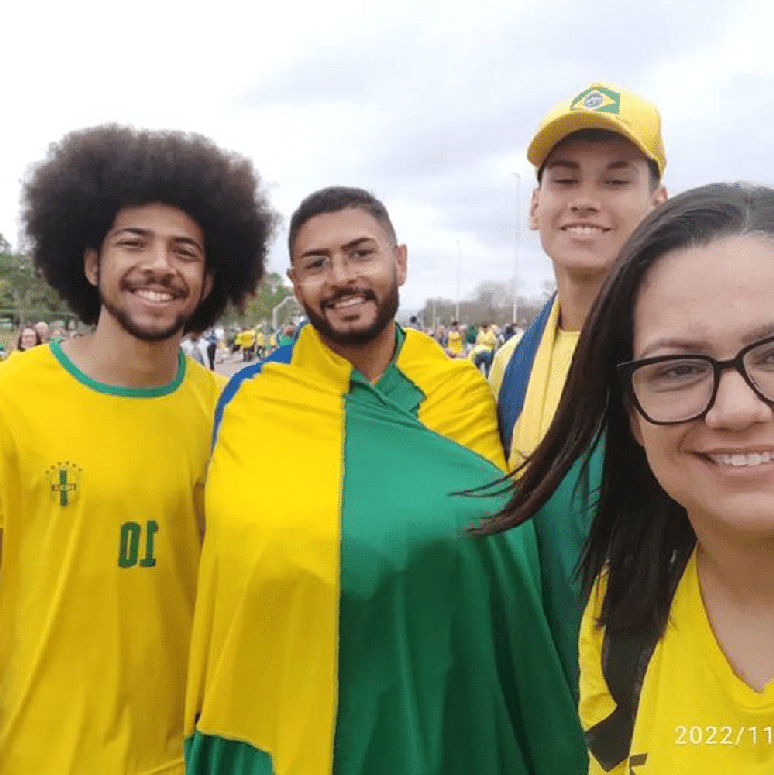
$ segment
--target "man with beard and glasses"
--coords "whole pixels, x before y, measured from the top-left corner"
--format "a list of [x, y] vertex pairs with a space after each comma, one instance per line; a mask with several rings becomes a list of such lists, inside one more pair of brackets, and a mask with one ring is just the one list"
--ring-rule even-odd
[[382, 203], [365, 190], [335, 186], [310, 195], [292, 216], [289, 229], [290, 279], [309, 320], [292, 343], [234, 376], [220, 399], [205, 496], [207, 522], [193, 632], [186, 709], [186, 758], [188, 775], [470, 775], [579, 774], [584, 761], [583, 742], [541, 607], [537, 550], [532, 526], [485, 539], [468, 537], [465, 530], [505, 504], [510, 488], [502, 480], [504, 464], [491, 390], [470, 362], [450, 359], [430, 337], [395, 324], [399, 289], [406, 279], [407, 254]]
[[3, 773], [137, 775], [182, 773], [185, 676], [203, 524], [202, 496], [215, 404], [223, 384], [211, 372], [182, 355], [180, 343], [184, 331], [200, 331], [213, 324], [228, 303], [240, 304], [262, 276], [267, 245], [275, 220], [250, 161], [219, 149], [205, 137], [174, 132], [141, 131], [109, 125], [73, 132], [49, 149], [48, 158], [30, 170], [23, 189], [23, 221], [36, 267], [85, 324], [96, 326], [91, 334], [35, 348], [5, 365], [0, 376], [0, 524], [2, 543], [0, 598], [0, 769]]

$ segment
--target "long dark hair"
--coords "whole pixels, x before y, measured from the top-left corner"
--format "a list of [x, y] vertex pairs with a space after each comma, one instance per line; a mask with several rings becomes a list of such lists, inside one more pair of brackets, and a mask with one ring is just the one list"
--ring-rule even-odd
[[667, 495], [652, 473], [642, 448], [635, 440], [629, 426], [630, 406], [616, 373], [616, 364], [632, 359], [633, 311], [637, 296], [650, 267], [671, 251], [707, 244], [722, 237], [754, 233], [774, 238], [774, 190], [740, 184], [714, 184], [688, 191], [670, 200], [648, 215], [623, 247], [584, 325], [554, 420], [541, 443], [522, 468], [512, 500], [489, 524], [486, 532], [496, 532], [516, 526], [533, 516], [549, 499], [576, 460], [585, 458], [598, 440], [604, 436], [606, 446], [596, 514], [583, 555], [581, 567], [584, 595], [587, 599], [597, 578], [604, 570], [608, 575], [607, 589], [599, 623], [614, 629], [650, 627], [663, 632], [675, 587], [697, 540], [684, 508]]
[[19, 351], [24, 351], [30, 348], [24, 348], [22, 345], [22, 338], [25, 331], [29, 330], [33, 331], [36, 339], [35, 346], [42, 344], [42, 340], [38, 331], [32, 326], [24, 326], [20, 328], [19, 333], [17, 339], [17, 344], [16, 349]]

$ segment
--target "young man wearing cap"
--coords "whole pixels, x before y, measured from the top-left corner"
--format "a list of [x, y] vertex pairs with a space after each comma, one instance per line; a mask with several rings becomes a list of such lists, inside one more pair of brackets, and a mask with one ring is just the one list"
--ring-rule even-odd
[[[500, 383], [492, 385], [498, 400], [498, 415], [501, 437], [510, 465], [515, 468], [532, 452], [548, 429], [560, 398], [580, 330], [615, 257], [643, 217], [667, 198], [661, 179], [666, 163], [657, 107], [633, 92], [613, 84], [598, 82], [554, 107], [543, 119], [526, 153], [537, 170], [537, 182], [530, 204], [530, 227], [540, 232], [542, 246], [552, 261], [558, 291], [525, 332], [523, 338], [499, 357], [508, 359]], [[574, 572], [591, 522], [591, 495], [599, 485], [600, 448], [592, 452], [588, 478], [581, 476], [582, 460], [534, 520], [540, 546], [545, 608], [572, 692], [577, 693], [577, 635], [581, 611]]]

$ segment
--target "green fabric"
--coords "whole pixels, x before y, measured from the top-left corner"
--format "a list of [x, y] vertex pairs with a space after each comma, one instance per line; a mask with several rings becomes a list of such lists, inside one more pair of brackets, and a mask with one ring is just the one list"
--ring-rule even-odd
[[453, 494], [494, 481], [500, 472], [476, 454], [426, 429], [414, 418], [419, 390], [396, 370], [382, 379], [377, 388], [354, 376], [346, 401], [345, 472], [343, 491], [339, 665], [339, 698], [334, 767], [335, 775], [551, 775], [585, 773], [585, 748], [542, 611], [537, 546], [532, 525], [482, 540], [465, 536], [464, 529], [504, 504], [507, 494], [493, 499]]
[[[265, 753], [244, 742], [203, 735], [199, 731], [184, 741], [185, 760], [189, 763], [186, 772], [207, 775], [212, 772], [233, 773], [240, 775], [274, 775], [271, 757]], [[197, 762], [195, 771], [189, 764], [193, 761]]]
[[600, 485], [605, 446], [603, 440], [593, 449], [589, 463], [588, 482], [580, 475], [584, 458], [577, 460], [551, 498], [533, 519], [539, 551], [545, 612], [568, 683], [577, 704], [579, 691], [578, 650], [578, 636], [583, 609], [577, 568], [595, 513], [595, 506]]
[[182, 383], [186, 372], [186, 363], [183, 351], [179, 349], [178, 356], [178, 368], [174, 379], [168, 384], [157, 387], [134, 387], [110, 385], [96, 381], [81, 371], [77, 367], [63, 351], [59, 340], [52, 340], [49, 344], [50, 349], [61, 365], [77, 380], [88, 387], [98, 392], [122, 397], [139, 398], [150, 398], [168, 395], [176, 391]]

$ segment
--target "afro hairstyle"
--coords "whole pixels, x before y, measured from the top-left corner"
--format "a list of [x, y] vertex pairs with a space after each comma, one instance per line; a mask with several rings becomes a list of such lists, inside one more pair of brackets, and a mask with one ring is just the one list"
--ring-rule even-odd
[[84, 256], [86, 249], [98, 250], [121, 208], [162, 202], [182, 210], [199, 224], [205, 236], [206, 271], [213, 276], [213, 288], [186, 323], [186, 331], [201, 331], [212, 325], [221, 315], [229, 301], [239, 308], [255, 290], [263, 274], [267, 251], [278, 218], [261, 187], [261, 180], [248, 159], [219, 149], [211, 140], [194, 133], [142, 130], [110, 124], [74, 131], [50, 147], [46, 159], [31, 168], [23, 185], [22, 220], [36, 268], [85, 324], [95, 324], [100, 312], [99, 292], [84, 276]]

